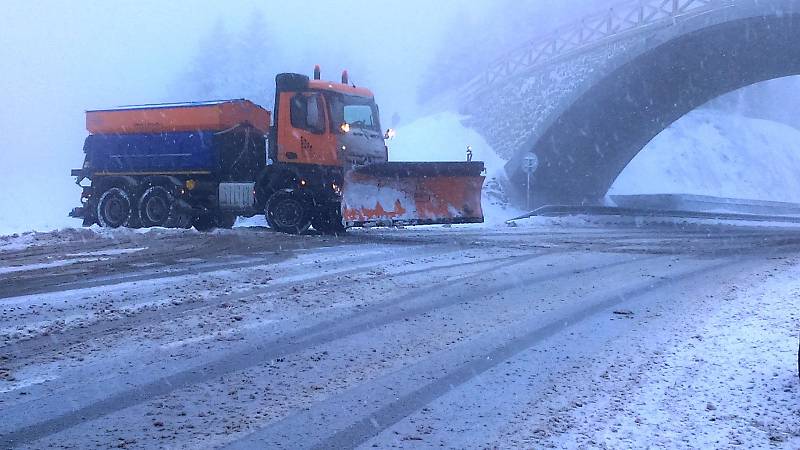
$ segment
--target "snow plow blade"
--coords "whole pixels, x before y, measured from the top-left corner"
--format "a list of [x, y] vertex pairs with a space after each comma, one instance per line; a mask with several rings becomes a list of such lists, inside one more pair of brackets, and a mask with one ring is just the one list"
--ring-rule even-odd
[[481, 193], [484, 180], [484, 162], [466, 162], [462, 163], [380, 163], [357, 168], [346, 173], [343, 188], [343, 204], [342, 211], [345, 224], [349, 227], [376, 225], [415, 225], [440, 224], [482, 223], [484, 219], [481, 203]]

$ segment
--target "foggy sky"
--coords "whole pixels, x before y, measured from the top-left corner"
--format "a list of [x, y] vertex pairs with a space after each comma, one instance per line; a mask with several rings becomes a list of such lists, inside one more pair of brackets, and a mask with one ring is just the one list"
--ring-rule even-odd
[[[478, 26], [491, 26], [480, 20], [495, 3], [491, 0], [411, 0], [395, 1], [351, 0], [294, 2], [277, 0], [190, 1], [130, 0], [110, 1], [88, 0], [57, 1], [4, 0], [0, 23], [0, 101], [0, 165], [10, 173], [0, 179], [0, 214], [33, 215], [45, 205], [59, 218], [78, 202], [79, 190], [70, 184], [69, 169], [81, 166], [85, 110], [127, 104], [136, 104], [176, 99], [168, 98], [169, 86], [198, 53], [198, 42], [221, 19], [229, 30], [242, 29], [254, 10], [261, 10], [282, 52], [301, 55], [302, 67], [285, 67], [285, 71], [310, 72], [316, 59], [329, 52], [351, 56], [372, 71], [371, 85], [385, 114], [395, 111], [413, 113], [419, 78], [443, 39], [458, 39], [458, 36], [441, 36], [445, 23], [458, 12]], [[561, 10], [567, 1], [528, 0], [546, 9]], [[323, 68], [328, 79], [335, 79], [344, 67]], [[604, 1], [568, 0], [573, 3], [603, 5]], [[544, 14], [542, 24], [553, 25]], [[359, 73], [351, 73], [353, 81], [358, 82]]]

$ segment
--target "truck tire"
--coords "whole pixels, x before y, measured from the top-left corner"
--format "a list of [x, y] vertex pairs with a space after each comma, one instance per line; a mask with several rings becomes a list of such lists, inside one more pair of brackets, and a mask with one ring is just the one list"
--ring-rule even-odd
[[132, 212], [130, 196], [124, 189], [117, 187], [112, 187], [104, 192], [99, 199], [97, 206], [97, 219], [100, 226], [110, 228], [118, 228], [127, 225], [131, 219]]
[[312, 220], [312, 225], [314, 229], [323, 234], [334, 235], [340, 235], [346, 233], [346, 227], [344, 226], [340, 207], [331, 206], [323, 209], [316, 214]]
[[157, 227], [174, 228], [182, 225], [182, 217], [176, 210], [176, 204], [175, 199], [166, 188], [159, 186], [152, 186], [144, 192], [139, 201], [138, 210], [141, 226], [146, 228]]
[[293, 234], [301, 234], [306, 232], [311, 225], [310, 210], [308, 203], [305, 198], [294, 191], [278, 191], [271, 196], [266, 205], [265, 216], [268, 224], [272, 229], [282, 233]]

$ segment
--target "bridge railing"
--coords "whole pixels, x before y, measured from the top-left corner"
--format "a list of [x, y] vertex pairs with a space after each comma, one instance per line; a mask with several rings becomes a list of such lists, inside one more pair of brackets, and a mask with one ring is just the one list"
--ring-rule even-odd
[[528, 42], [519, 48], [500, 58], [480, 77], [478, 82], [484, 86], [505, 78], [545, 65], [566, 55], [586, 50], [639, 30], [675, 21], [684, 16], [701, 14], [716, 9], [731, 6], [735, 0], [628, 0], [605, 11], [588, 16], [579, 21], [557, 29], [545, 35]]

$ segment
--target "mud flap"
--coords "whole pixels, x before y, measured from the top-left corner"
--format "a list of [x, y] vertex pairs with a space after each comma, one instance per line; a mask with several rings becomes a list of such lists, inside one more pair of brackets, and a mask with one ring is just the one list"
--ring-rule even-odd
[[480, 162], [462, 163], [381, 163], [358, 168], [347, 172], [344, 179], [342, 212], [345, 224], [351, 227], [374, 225], [409, 225], [479, 223], [484, 221], [481, 203], [481, 192], [484, 180], [484, 164]]

